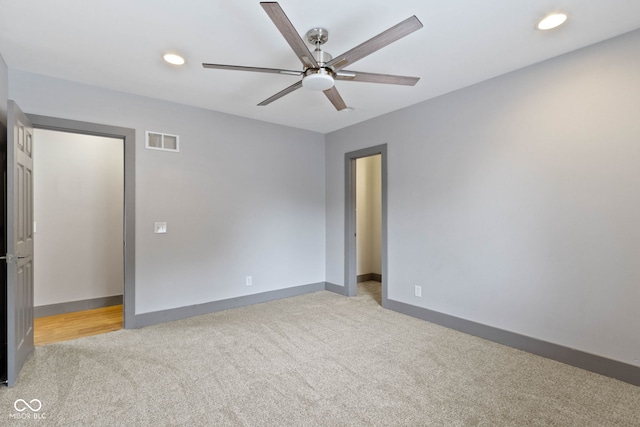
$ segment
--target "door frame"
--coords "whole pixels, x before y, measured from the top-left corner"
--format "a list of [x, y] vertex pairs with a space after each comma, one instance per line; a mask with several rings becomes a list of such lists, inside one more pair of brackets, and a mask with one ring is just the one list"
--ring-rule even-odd
[[[0, 361], [0, 383], [8, 382], [8, 332], [7, 291], [8, 287], [7, 266], [6, 262], [0, 262], [0, 276], [2, 279], [2, 291], [0, 291], [0, 306], [3, 310], [0, 322], [0, 344], [1, 348]], [[2, 227], [0, 227], [0, 250], [1, 254], [7, 254], [7, 235], [6, 237], [7, 215], [7, 153], [8, 155], [7, 138], [8, 128], [0, 120], [0, 161], [3, 166], [2, 175], [2, 185], [3, 199], [0, 207], [0, 211], [3, 215], [2, 222]]]
[[388, 279], [387, 234], [387, 194], [388, 190], [387, 179], [387, 143], [350, 152], [345, 153], [345, 276], [345, 284], [348, 296], [357, 296], [357, 253], [356, 230], [356, 159], [377, 155], [381, 155], [381, 223], [382, 227], [381, 236], [382, 307], [387, 307], [388, 291], [387, 287]]
[[124, 148], [124, 202], [123, 225], [123, 269], [124, 273], [123, 300], [123, 325], [125, 329], [135, 328], [135, 129], [78, 121], [31, 114], [27, 114], [34, 128], [89, 135], [115, 138], [123, 140]]

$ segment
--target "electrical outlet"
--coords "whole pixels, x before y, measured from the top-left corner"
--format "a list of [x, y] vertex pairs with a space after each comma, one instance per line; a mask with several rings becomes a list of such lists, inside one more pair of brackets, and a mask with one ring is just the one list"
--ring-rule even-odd
[[157, 234], [163, 234], [167, 233], [167, 223], [165, 222], [154, 222], [154, 233]]
[[422, 290], [421, 286], [415, 286], [415, 296], [418, 297], [422, 297]]
[[246, 276], [246, 286], [251, 286], [252, 284], [252, 276]]

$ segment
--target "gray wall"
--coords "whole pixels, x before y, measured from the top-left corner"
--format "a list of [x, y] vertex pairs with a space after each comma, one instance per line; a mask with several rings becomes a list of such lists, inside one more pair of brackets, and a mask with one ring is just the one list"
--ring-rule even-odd
[[37, 259], [37, 272], [34, 276], [34, 306], [40, 306], [121, 295], [123, 291], [123, 260], [122, 253], [124, 184], [123, 141], [119, 139], [38, 129], [34, 133], [34, 201], [34, 219], [37, 225], [34, 242], [34, 254]]
[[[326, 138], [327, 185], [327, 281], [344, 286], [344, 153], [370, 146], [388, 143], [388, 298], [455, 316], [635, 365], [640, 367], [640, 317], [638, 307], [640, 293], [640, 109], [640, 31], [634, 32], [330, 134]], [[422, 298], [414, 297], [414, 285], [422, 285]]]
[[[9, 95], [28, 113], [127, 127], [136, 128], [136, 314], [192, 305], [324, 281], [325, 254], [324, 187], [324, 135], [112, 91], [9, 69]], [[180, 152], [176, 154], [144, 149], [144, 130], [180, 135]], [[169, 233], [162, 235], [152, 234], [154, 221], [167, 221]], [[247, 288], [244, 278], [250, 274], [254, 284]]]
[[6, 125], [7, 113], [8, 85], [8, 68], [1, 55], [0, 56], [0, 122]]

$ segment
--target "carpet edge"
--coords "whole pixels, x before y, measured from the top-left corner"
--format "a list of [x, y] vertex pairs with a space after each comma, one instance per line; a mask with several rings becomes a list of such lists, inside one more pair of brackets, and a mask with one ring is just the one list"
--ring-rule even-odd
[[388, 299], [385, 307], [391, 310], [481, 338], [553, 360], [635, 385], [640, 387], [640, 367], [546, 341], [472, 321], [424, 308], [415, 306], [394, 300]]

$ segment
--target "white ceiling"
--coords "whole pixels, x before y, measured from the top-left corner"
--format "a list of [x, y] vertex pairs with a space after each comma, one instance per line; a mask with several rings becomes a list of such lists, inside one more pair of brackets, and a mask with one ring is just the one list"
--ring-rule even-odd
[[[424, 23], [424, 28], [347, 67], [351, 70], [422, 77], [417, 86], [410, 87], [339, 81], [336, 85], [347, 105], [356, 109], [351, 112], [337, 112], [322, 93], [301, 89], [265, 107], [257, 107], [257, 103], [296, 82], [295, 76], [203, 69], [202, 62], [290, 69], [300, 69], [300, 62], [260, 5], [258, 0], [0, 0], [0, 53], [10, 68], [36, 73], [324, 133], [342, 128], [635, 29], [640, 28], [640, 0], [336, 0], [311, 1], [280, 0], [279, 4], [302, 36], [310, 27], [326, 27], [331, 34], [323, 49], [336, 56], [415, 14]], [[548, 33], [534, 29], [537, 20], [555, 10], [565, 11], [570, 17], [565, 25]], [[177, 51], [187, 58], [186, 66], [177, 67], [164, 63], [160, 56], [167, 51]]]

